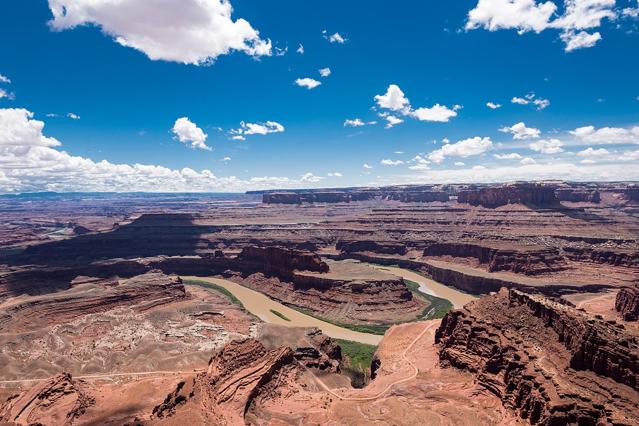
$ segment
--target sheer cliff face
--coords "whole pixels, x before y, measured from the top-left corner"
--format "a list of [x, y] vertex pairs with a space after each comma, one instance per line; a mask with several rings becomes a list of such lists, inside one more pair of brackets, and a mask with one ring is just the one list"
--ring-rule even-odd
[[636, 286], [622, 288], [617, 294], [615, 304], [615, 308], [617, 311], [625, 321], [635, 321], [639, 320], [639, 284], [635, 285]]
[[483, 188], [475, 190], [467, 190], [461, 191], [458, 195], [458, 202], [463, 203], [491, 208], [509, 204], [523, 204], [540, 206], [557, 204], [558, 200], [555, 194], [555, 188], [548, 185], [529, 183], [523, 183], [521, 184], [515, 184]]
[[636, 424], [639, 420], [636, 407], [639, 402], [639, 345], [638, 337], [619, 325], [606, 322], [569, 307], [538, 296], [531, 296], [516, 290], [502, 290], [498, 294], [486, 297], [446, 316], [436, 334], [436, 340], [440, 346], [440, 359], [443, 364], [472, 372], [483, 386], [501, 398], [505, 405], [513, 408], [522, 416], [534, 424]]

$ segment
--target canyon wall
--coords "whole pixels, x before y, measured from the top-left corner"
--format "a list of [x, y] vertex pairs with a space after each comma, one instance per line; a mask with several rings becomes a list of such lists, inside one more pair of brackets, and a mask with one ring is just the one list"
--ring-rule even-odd
[[462, 309], [450, 312], [443, 320], [436, 334], [436, 343], [440, 345], [440, 359], [442, 364], [472, 372], [482, 386], [501, 398], [505, 405], [514, 409], [533, 424], [633, 424], [639, 421], [639, 414], [635, 408], [639, 402], [639, 341], [636, 336], [619, 325], [599, 319], [570, 307], [542, 297], [505, 289], [492, 296], [486, 296]]
[[533, 183], [518, 183], [499, 186], [494, 186], [468, 190], [461, 190], [458, 194], [458, 203], [467, 203], [476, 206], [481, 206], [491, 208], [509, 204], [521, 204], [537, 206], [542, 206], [555, 205], [558, 201], [555, 192], [555, 188], [548, 185]]
[[639, 284], [634, 286], [621, 288], [617, 294], [615, 302], [615, 309], [625, 321], [635, 321], [639, 320]]

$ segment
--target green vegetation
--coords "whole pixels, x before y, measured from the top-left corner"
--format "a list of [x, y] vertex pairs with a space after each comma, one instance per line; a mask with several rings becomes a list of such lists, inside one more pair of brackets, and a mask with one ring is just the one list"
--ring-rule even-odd
[[443, 318], [449, 311], [453, 309], [453, 305], [449, 300], [427, 294], [419, 290], [420, 285], [416, 282], [404, 279], [406, 285], [413, 294], [426, 300], [430, 303], [424, 310], [419, 319], [425, 319], [423, 320]]
[[278, 311], [271, 309], [269, 309], [271, 313], [272, 313], [278, 317], [286, 321], [290, 322], [291, 320], [286, 316]]
[[362, 371], [365, 371], [370, 368], [374, 354], [377, 349], [377, 346], [346, 340], [338, 339], [334, 339], [341, 348], [343, 357], [346, 356], [350, 361], [350, 366], [358, 369]]
[[344, 323], [331, 319], [323, 317], [309, 310], [292, 305], [289, 305], [289, 307], [314, 318], [334, 325], [343, 328], [358, 332], [370, 334], [382, 335], [394, 324], [372, 325], [365, 325]]
[[245, 309], [241, 301], [234, 296], [231, 292], [224, 288], [215, 284], [206, 281], [198, 280], [184, 280], [184, 285], [189, 285], [196, 286], [217, 291], [225, 296], [233, 303], [239, 306], [244, 309]]

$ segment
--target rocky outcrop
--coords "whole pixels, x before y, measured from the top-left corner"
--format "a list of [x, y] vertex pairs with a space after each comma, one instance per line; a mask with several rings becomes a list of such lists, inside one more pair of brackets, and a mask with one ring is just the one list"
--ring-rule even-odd
[[322, 371], [334, 373], [339, 372], [339, 365], [342, 358], [341, 349], [338, 344], [320, 330], [316, 328], [311, 328], [306, 333], [306, 337], [311, 344], [308, 346], [299, 346], [294, 349], [294, 356], [297, 361], [308, 368], [316, 368]]
[[336, 249], [345, 254], [360, 252], [370, 252], [382, 254], [396, 254], [403, 255], [407, 253], [407, 248], [404, 244], [388, 241], [380, 242], [368, 240], [361, 240], [357, 241], [339, 241], [336, 245]]
[[153, 307], [186, 299], [187, 295], [185, 288], [180, 279], [176, 277], [170, 277], [158, 271], [151, 272], [121, 281], [116, 278], [106, 279], [98, 279], [86, 277], [77, 279], [72, 282], [73, 289], [45, 295], [32, 297], [22, 302], [10, 304], [0, 311], [0, 331], [10, 331], [15, 332], [45, 325], [68, 322], [92, 313], [103, 312], [122, 306], [134, 306], [139, 310], [146, 310]]
[[506, 185], [486, 187], [472, 190], [463, 190], [458, 193], [458, 203], [467, 203], [476, 206], [481, 206], [489, 208], [493, 208], [509, 204], [520, 204], [536, 206], [544, 206], [555, 205], [558, 201], [555, 194], [555, 188], [548, 185], [533, 183], [519, 183]]
[[[185, 421], [190, 424], [244, 425], [244, 416], [252, 403], [257, 399], [267, 397], [269, 392], [278, 391], [285, 387], [287, 381], [296, 376], [298, 367], [292, 350], [286, 346], [268, 352], [262, 344], [255, 340], [250, 339], [240, 342], [235, 341], [228, 344], [210, 360], [207, 371], [199, 374], [193, 378], [180, 382], [174, 391], [167, 395], [164, 401], [153, 409], [153, 415], [157, 418], [172, 417], [174, 422]], [[276, 386], [271, 382], [277, 382]]]
[[631, 287], [622, 287], [617, 294], [615, 304], [615, 309], [625, 321], [635, 321], [639, 320], [639, 284]]
[[565, 266], [557, 249], [538, 247], [512, 249], [487, 246], [469, 243], [438, 243], [427, 246], [424, 252], [424, 256], [449, 256], [461, 258], [474, 258], [487, 267], [489, 272], [508, 271], [530, 275], [536, 275], [564, 270]]
[[629, 185], [623, 192], [626, 199], [632, 201], [639, 201], [639, 185]]
[[635, 251], [626, 251], [597, 249], [589, 247], [564, 247], [563, 252], [566, 257], [571, 260], [581, 262], [590, 262], [594, 263], [628, 267], [633, 268], [639, 268], [639, 252]]
[[511, 407], [533, 424], [551, 425], [564, 424], [634, 424], [639, 421], [639, 415], [635, 408], [639, 402], [639, 341], [636, 335], [615, 324], [590, 316], [583, 312], [540, 296], [534, 296], [515, 290], [502, 290], [498, 294], [484, 297], [461, 310], [453, 311], [446, 315], [436, 333], [436, 341], [440, 346], [440, 359], [442, 363], [474, 373], [479, 384], [498, 396], [507, 407]]
[[585, 190], [577, 189], [563, 188], [561, 189], [557, 189], [555, 193], [558, 200], [561, 201], [576, 202], [580, 202], [599, 203], [601, 200], [600, 192], [596, 190]]
[[329, 268], [327, 264], [321, 260], [319, 256], [312, 253], [293, 250], [277, 247], [247, 247], [242, 250], [237, 259], [241, 262], [240, 268], [247, 269], [254, 267], [261, 272], [277, 272], [286, 275], [291, 273], [296, 270], [319, 272], [323, 273], [328, 272]]
[[50, 379], [43, 381], [23, 393], [11, 397], [4, 404], [0, 404], [0, 421], [13, 425], [41, 425], [45, 426], [64, 425], [71, 425], [87, 411], [95, 402], [95, 398], [83, 390], [82, 383], [72, 379], [71, 375], [67, 373], [62, 373]]

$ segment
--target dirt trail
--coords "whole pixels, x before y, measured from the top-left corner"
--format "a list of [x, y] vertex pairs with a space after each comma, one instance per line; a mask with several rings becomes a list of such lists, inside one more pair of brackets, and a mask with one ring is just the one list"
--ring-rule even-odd
[[399, 384], [412, 380], [417, 377], [419, 370], [406, 356], [409, 350], [428, 332], [434, 340], [434, 333], [433, 329], [437, 327], [439, 323], [435, 322], [425, 326], [423, 331], [410, 343], [402, 353], [402, 359], [415, 371], [408, 377], [397, 380], [389, 384], [381, 391], [375, 395], [366, 397], [355, 397], [340, 395], [329, 388], [320, 378], [313, 376], [322, 389], [341, 400], [348, 401], [370, 401], [378, 399], [385, 395], [390, 389]]

